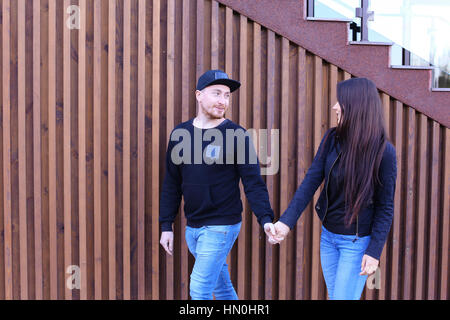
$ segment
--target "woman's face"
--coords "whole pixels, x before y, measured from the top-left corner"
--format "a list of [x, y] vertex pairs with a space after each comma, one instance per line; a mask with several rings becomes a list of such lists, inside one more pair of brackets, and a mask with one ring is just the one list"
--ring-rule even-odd
[[336, 113], [337, 117], [337, 121], [338, 123], [340, 122], [342, 110], [340, 105], [337, 101], [336, 103], [332, 108]]

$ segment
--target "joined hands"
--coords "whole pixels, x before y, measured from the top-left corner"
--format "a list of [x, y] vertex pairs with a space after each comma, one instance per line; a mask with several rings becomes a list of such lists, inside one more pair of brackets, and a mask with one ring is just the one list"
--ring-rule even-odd
[[274, 244], [278, 244], [284, 240], [288, 234], [290, 230], [289, 226], [280, 221], [279, 221], [274, 224], [272, 223], [266, 223], [264, 226], [264, 230], [268, 238], [269, 243]]

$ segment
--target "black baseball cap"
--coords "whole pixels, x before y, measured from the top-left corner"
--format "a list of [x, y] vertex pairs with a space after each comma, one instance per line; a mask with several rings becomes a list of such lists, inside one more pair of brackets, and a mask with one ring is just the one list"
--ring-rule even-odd
[[230, 79], [226, 73], [220, 70], [209, 70], [199, 77], [196, 89], [201, 90], [208, 86], [218, 84], [226, 85], [230, 88], [230, 92], [237, 90], [242, 84], [238, 81]]

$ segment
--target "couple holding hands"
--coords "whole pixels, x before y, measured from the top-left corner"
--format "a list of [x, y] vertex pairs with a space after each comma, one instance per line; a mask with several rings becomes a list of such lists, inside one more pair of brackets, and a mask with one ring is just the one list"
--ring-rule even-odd
[[[324, 182], [324, 187], [314, 208], [322, 222], [320, 244], [320, 259], [329, 299], [359, 300], [368, 276], [376, 271], [393, 219], [396, 176], [396, 151], [387, 138], [381, 103], [376, 86], [370, 80], [363, 78], [353, 78], [337, 84], [337, 103], [331, 108], [337, 113], [338, 125], [325, 133], [312, 163], [289, 205], [277, 222], [273, 223], [274, 214], [270, 204], [267, 188], [261, 177], [259, 162], [249, 161], [249, 153], [254, 150], [249, 137], [245, 137], [245, 159], [236, 163], [179, 161], [174, 161], [174, 157], [189, 157], [195, 153], [194, 146], [190, 146], [191, 150], [179, 149], [176, 145], [180, 138], [174, 132], [183, 130], [193, 136], [203, 135], [212, 129], [225, 134], [225, 130], [246, 130], [223, 116], [229, 106], [230, 94], [241, 86], [221, 70], [208, 70], [198, 80], [196, 94], [198, 112], [196, 117], [178, 125], [171, 134], [166, 155], [166, 169], [160, 201], [161, 244], [169, 254], [173, 254], [173, 236], [172, 225], [183, 197], [187, 224], [185, 232], [187, 246], [196, 260], [190, 278], [190, 295], [193, 300], [208, 300], [214, 298], [221, 300], [234, 300], [238, 299], [230, 278], [226, 259], [240, 231], [242, 207], [239, 185], [240, 179], [251, 208], [265, 232], [271, 244], [281, 243], [294, 227], [320, 185]], [[201, 150], [205, 156], [217, 160], [219, 156], [235, 157], [234, 140], [211, 149], [211, 141], [202, 141]]]

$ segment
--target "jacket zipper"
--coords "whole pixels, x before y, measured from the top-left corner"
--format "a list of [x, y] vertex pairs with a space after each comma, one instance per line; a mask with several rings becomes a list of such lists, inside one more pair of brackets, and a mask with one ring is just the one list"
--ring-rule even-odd
[[[337, 157], [334, 161], [332, 165], [328, 174], [327, 182], [326, 187], [326, 196], [327, 204], [325, 214], [322, 220], [323, 223], [325, 219], [328, 211], [328, 185], [331, 172], [335, 164], [339, 158], [342, 152], [340, 152]], [[358, 233], [358, 215], [356, 218], [357, 225], [356, 226], [356, 236], [354, 240], [351, 242], [355, 242], [358, 238], [359, 234]]]
[[358, 216], [357, 214], [356, 221], [357, 224], [356, 229], [356, 236], [354, 240], [351, 242], [353, 242], [357, 241], [358, 237]]
[[341, 152], [340, 152], [337, 157], [334, 161], [332, 165], [328, 174], [326, 186], [326, 196], [327, 204], [324, 217], [323, 217], [322, 221], [323, 223], [325, 219], [327, 214], [328, 208], [328, 185], [331, 172], [336, 162], [339, 158], [341, 154]]

